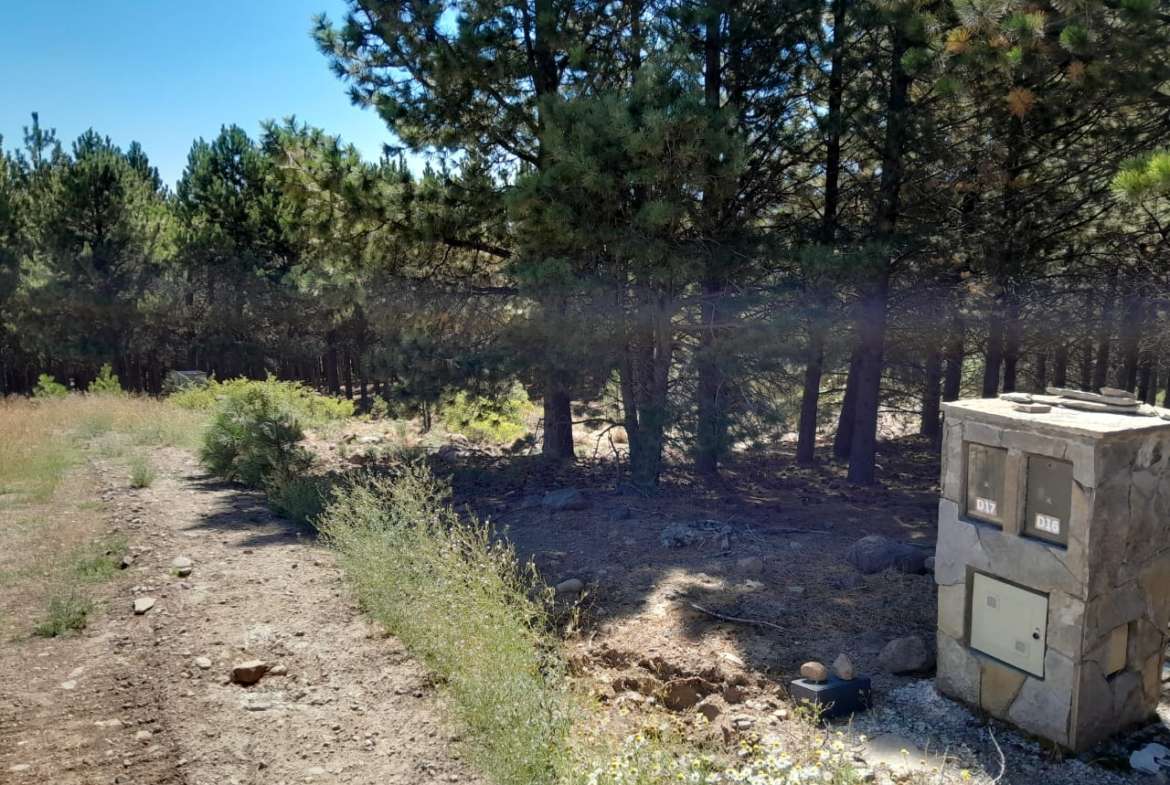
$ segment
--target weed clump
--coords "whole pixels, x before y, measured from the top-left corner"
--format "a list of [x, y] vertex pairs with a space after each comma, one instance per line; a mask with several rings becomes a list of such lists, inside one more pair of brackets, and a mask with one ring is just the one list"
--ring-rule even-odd
[[352, 401], [323, 395], [298, 382], [278, 380], [271, 376], [262, 381], [239, 378], [221, 382], [213, 379], [204, 384], [191, 384], [168, 396], [167, 400], [181, 408], [198, 411], [212, 411], [228, 401], [254, 394], [256, 390], [263, 390], [265, 395], [295, 415], [303, 425], [312, 428], [353, 417], [355, 409]]
[[75, 590], [65, 593], [57, 594], [50, 599], [45, 618], [34, 629], [35, 634], [42, 637], [58, 637], [84, 628], [93, 609], [93, 602]]
[[550, 631], [550, 591], [539, 584], [533, 571], [519, 566], [512, 547], [493, 541], [485, 524], [461, 518], [447, 504], [449, 493], [423, 466], [408, 466], [395, 480], [366, 476], [334, 490], [331, 503], [319, 519], [319, 529], [336, 552], [358, 597], [367, 612], [402, 640], [445, 684], [457, 715], [472, 736], [472, 756], [484, 772], [499, 785], [536, 785], [560, 782], [566, 766], [571, 713], [557, 641]]
[[274, 512], [296, 523], [315, 526], [318, 517], [325, 508], [329, 493], [329, 480], [324, 477], [305, 474], [297, 476], [282, 475], [271, 479], [266, 492], [269, 505]]
[[152, 485], [156, 477], [155, 469], [149, 460], [142, 456], [137, 456], [131, 461], [130, 468], [130, 483], [131, 487], [139, 489], [149, 487]]

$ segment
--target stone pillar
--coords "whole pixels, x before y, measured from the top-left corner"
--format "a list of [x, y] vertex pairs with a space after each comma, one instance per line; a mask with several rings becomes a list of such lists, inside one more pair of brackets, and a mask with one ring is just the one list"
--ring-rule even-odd
[[[1054, 407], [1049, 413], [1023, 413], [1004, 400], [972, 400], [946, 404], [935, 575], [938, 588], [938, 689], [945, 694], [1068, 749], [1080, 752], [1122, 729], [1151, 718], [1160, 698], [1160, 673], [1170, 613], [1170, 422], [1153, 417], [1083, 412]], [[971, 644], [973, 581], [977, 573], [1045, 597], [1047, 604], [1046, 637], [1035, 644], [1043, 646], [1042, 677], [989, 655]], [[968, 447], [973, 444], [1006, 450], [1002, 498], [996, 501], [1000, 525], [982, 521], [968, 509]], [[1038, 465], [1048, 459], [1072, 464], [1068, 521], [1029, 518], [1029, 483], [1040, 483]], [[1036, 531], [1036, 525], [1058, 528], [1064, 543]]]

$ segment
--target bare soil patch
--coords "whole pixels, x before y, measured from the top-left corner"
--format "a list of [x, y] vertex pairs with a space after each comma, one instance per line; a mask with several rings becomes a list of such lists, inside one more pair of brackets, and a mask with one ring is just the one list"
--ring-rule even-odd
[[[61, 785], [107, 783], [219, 785], [223, 783], [410, 783], [479, 782], [460, 759], [457, 735], [446, 725], [433, 685], [397, 643], [369, 625], [346, 599], [331, 556], [311, 536], [268, 513], [261, 497], [206, 479], [188, 452], [158, 449], [152, 454], [160, 476], [150, 489], [130, 490], [123, 471], [96, 466], [86, 470], [108, 498], [104, 527], [128, 535], [135, 562], [105, 588], [105, 608], [81, 635], [47, 640], [32, 638], [7, 643], [0, 655], [0, 780]], [[246, 688], [229, 682], [233, 663], [260, 658], [273, 668], [258, 684]], [[171, 563], [179, 555], [194, 563], [190, 576], [180, 577]], [[156, 604], [142, 616], [132, 612], [134, 598], [152, 597]]]

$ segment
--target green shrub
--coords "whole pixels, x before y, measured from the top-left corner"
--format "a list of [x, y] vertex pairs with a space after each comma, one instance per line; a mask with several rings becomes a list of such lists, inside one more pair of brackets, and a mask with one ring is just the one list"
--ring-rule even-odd
[[566, 768], [571, 713], [557, 641], [549, 631], [549, 590], [538, 585], [533, 571], [520, 568], [511, 547], [492, 541], [486, 526], [474, 520], [463, 520], [447, 505], [448, 492], [421, 466], [406, 467], [396, 481], [366, 476], [338, 488], [318, 523], [327, 542], [334, 548], [363, 607], [392, 632], [442, 680], [450, 694], [456, 714], [469, 731], [472, 759], [497, 785], [536, 785], [560, 782]]
[[83, 629], [93, 608], [93, 602], [75, 590], [54, 596], [50, 599], [45, 618], [34, 629], [35, 634], [44, 637], [59, 637], [69, 632]]
[[54, 399], [67, 397], [68, 393], [67, 387], [59, 382], [52, 376], [48, 374], [39, 374], [38, 381], [33, 391], [33, 397], [40, 399]]
[[97, 582], [105, 580], [119, 572], [121, 560], [127, 545], [125, 538], [119, 536], [93, 543], [78, 550], [73, 558], [72, 571], [76, 577], [85, 582]]
[[131, 461], [130, 468], [130, 483], [132, 488], [145, 488], [151, 486], [156, 476], [155, 470], [149, 460], [142, 456], [137, 456]]
[[325, 508], [329, 493], [330, 483], [326, 478], [320, 476], [306, 475], [293, 476], [281, 475], [270, 479], [266, 492], [270, 508], [278, 514], [297, 523], [315, 526], [318, 517]]
[[101, 366], [98, 377], [93, 380], [87, 388], [87, 392], [91, 394], [106, 395], [119, 395], [124, 393], [120, 383], [118, 376], [113, 373], [111, 365], [107, 363]]
[[300, 421], [276, 383], [252, 383], [235, 390], [218, 403], [210, 423], [204, 433], [200, 456], [206, 468], [219, 477], [253, 487], [264, 487], [267, 482], [289, 477], [308, 468], [311, 461], [309, 454], [298, 444], [304, 436]]
[[527, 433], [523, 418], [531, 408], [531, 404], [523, 388], [515, 384], [506, 395], [494, 397], [471, 395], [463, 391], [458, 392], [444, 403], [441, 410], [441, 417], [448, 430], [463, 434], [474, 442], [504, 445], [511, 444]]
[[381, 396], [375, 393], [372, 398], [368, 414], [373, 419], [387, 419], [391, 413], [389, 403]]
[[239, 378], [222, 382], [212, 379], [203, 385], [190, 385], [169, 396], [170, 401], [183, 408], [202, 411], [212, 410], [221, 402], [246, 395], [259, 388], [294, 414], [304, 426], [317, 427], [354, 416], [355, 407], [352, 401], [323, 395], [298, 382], [278, 380], [271, 376], [262, 381]]

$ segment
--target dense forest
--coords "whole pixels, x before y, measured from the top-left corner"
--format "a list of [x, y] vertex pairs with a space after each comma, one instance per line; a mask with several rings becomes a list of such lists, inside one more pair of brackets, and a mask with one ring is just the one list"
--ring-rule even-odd
[[[217, 375], [296, 379], [368, 403], [376, 393], [396, 407], [427, 412], [454, 389], [500, 390], [519, 381], [543, 406], [541, 449], [547, 457], [572, 458], [575, 404], [590, 400], [627, 433], [634, 482], [653, 486], [668, 455], [689, 456], [699, 474], [714, 474], [733, 445], [796, 430], [798, 460], [844, 459], [854, 483], [875, 481], [875, 443], [885, 415], [913, 416], [926, 437], [938, 436], [941, 400], [1055, 386], [1128, 388], [1152, 403], [1170, 389], [1170, 156], [1160, 152], [1170, 135], [1170, 7], [1162, 0], [793, 0], [630, 0], [597, 4], [570, 0], [351, 0], [347, 19], [315, 21], [315, 42], [355, 101], [382, 116], [395, 143], [373, 162], [325, 131], [288, 119], [267, 124], [255, 138], [234, 124], [192, 145], [186, 169], [173, 189], [163, 183], [139, 144], [122, 147], [93, 129], [68, 145], [37, 118], [0, 155], [0, 393], [28, 393], [42, 372], [83, 389], [108, 362], [128, 387], [157, 394], [169, 369], [201, 369]], [[426, 170], [408, 165], [407, 152], [428, 154]]]

